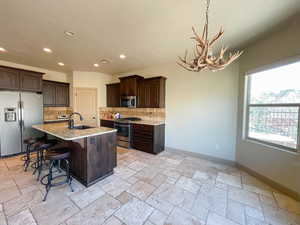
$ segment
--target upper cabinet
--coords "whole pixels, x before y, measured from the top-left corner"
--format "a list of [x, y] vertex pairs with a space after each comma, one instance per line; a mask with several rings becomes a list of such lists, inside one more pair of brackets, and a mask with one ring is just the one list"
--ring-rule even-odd
[[31, 91], [40, 92], [42, 91], [42, 78], [41, 74], [35, 73], [36, 72], [26, 71], [20, 71], [20, 86], [21, 90], [27, 91]]
[[106, 85], [107, 91], [107, 107], [120, 107], [120, 83], [115, 83], [113, 84], [108, 84]]
[[107, 84], [107, 107], [120, 107], [120, 100], [121, 96], [137, 96], [137, 108], [165, 108], [165, 99], [166, 81], [166, 77], [156, 77], [145, 79], [143, 77], [136, 75], [125, 77], [120, 78], [121, 82], [114, 84]]
[[17, 69], [8, 67], [0, 66], [0, 89], [6, 90], [19, 91], [41, 92], [42, 90], [42, 79], [43, 73], [40, 73], [36, 72]]
[[152, 77], [154, 78], [150, 78], [142, 80], [138, 86], [138, 96], [137, 94], [138, 100], [138, 107], [141, 108], [164, 108], [165, 106], [165, 92], [166, 78], [162, 77]]
[[43, 83], [43, 92], [44, 102], [44, 106], [59, 107], [69, 107], [69, 84], [67, 83], [63, 83], [51, 81], [44, 80]]
[[56, 88], [56, 106], [62, 106], [69, 107], [69, 84], [65, 83], [57, 83]]
[[54, 82], [46, 81], [44, 79], [43, 84], [43, 98], [44, 106], [54, 106], [56, 102], [55, 103], [56, 91], [56, 86]]
[[12, 90], [19, 90], [20, 86], [20, 80], [19, 71], [14, 69], [4, 67], [0, 67], [0, 87], [1, 89]]
[[143, 77], [137, 75], [134, 75], [126, 77], [121, 77], [120, 80], [121, 80], [120, 87], [120, 95], [123, 96], [137, 96], [138, 84], [142, 79], [143, 81]]

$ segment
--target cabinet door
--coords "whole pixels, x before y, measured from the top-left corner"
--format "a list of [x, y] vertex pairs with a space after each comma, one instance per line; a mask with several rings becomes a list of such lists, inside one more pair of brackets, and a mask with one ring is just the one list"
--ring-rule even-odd
[[133, 75], [133, 76], [122, 78], [119, 79], [121, 80], [120, 87], [120, 95], [123, 96], [135, 96], [137, 95], [138, 83], [140, 81], [144, 78], [142, 77], [137, 75]]
[[149, 108], [159, 108], [160, 106], [160, 101], [159, 103], [160, 95], [160, 90], [159, 86], [156, 85], [148, 87], [150, 95], [149, 93]]
[[139, 82], [138, 86], [137, 101], [137, 107], [140, 108], [146, 108], [146, 101], [147, 97], [146, 96], [146, 92], [145, 88], [144, 81], [140, 82]]
[[125, 79], [121, 79], [120, 88], [120, 95], [123, 96], [129, 96], [129, 86], [130, 80], [127, 78], [123, 78]]
[[19, 71], [14, 69], [4, 67], [0, 67], [0, 89], [13, 90], [19, 90], [20, 86], [20, 82]]
[[51, 82], [43, 81], [43, 92], [44, 106], [55, 106], [56, 102], [55, 97], [56, 99], [56, 88], [55, 84]]
[[107, 107], [120, 107], [120, 83], [116, 83], [118, 84], [108, 84], [107, 87]]
[[42, 90], [42, 74], [32, 72], [28, 71], [21, 71], [20, 74], [20, 86], [21, 90], [26, 91], [30, 91], [41, 92]]
[[69, 105], [69, 85], [67, 84], [61, 84], [57, 83], [56, 86], [56, 103], [55, 101], [56, 106], [63, 106], [68, 107]]
[[139, 86], [138, 91], [138, 107], [141, 108], [159, 108], [160, 106], [160, 88], [159, 81], [151, 79], [147, 80], [146, 78]]
[[132, 131], [131, 144], [133, 148], [139, 150], [150, 153], [153, 153], [153, 149], [154, 127], [149, 125], [145, 125], [135, 124], [134, 123]]

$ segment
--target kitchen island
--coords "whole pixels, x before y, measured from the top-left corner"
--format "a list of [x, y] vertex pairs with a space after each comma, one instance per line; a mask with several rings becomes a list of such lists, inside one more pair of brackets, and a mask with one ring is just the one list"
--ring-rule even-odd
[[52, 135], [61, 141], [60, 145], [67, 147], [71, 150], [70, 166], [72, 175], [85, 186], [89, 186], [113, 174], [113, 168], [117, 166], [116, 151], [116, 129], [103, 127], [99, 127], [84, 129], [70, 129], [65, 125], [63, 126], [57, 123], [34, 125], [32, 127], [46, 134]]

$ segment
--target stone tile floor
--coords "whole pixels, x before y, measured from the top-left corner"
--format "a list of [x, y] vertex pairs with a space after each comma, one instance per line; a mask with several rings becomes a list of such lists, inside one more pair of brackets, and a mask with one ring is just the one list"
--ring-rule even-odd
[[257, 179], [236, 168], [189, 156], [183, 153], [176, 153], [164, 152], [156, 156], [133, 150], [118, 149], [118, 166], [115, 170], [115, 174], [90, 187], [86, 188], [76, 181], [72, 182], [75, 192], [70, 192], [69, 186], [54, 187], [50, 192], [46, 202], [42, 202], [42, 197], [44, 193], [44, 187], [37, 182], [30, 171], [23, 172], [22, 163], [19, 156], [0, 160], [0, 225], [102, 225], [213, 225], [300, 225], [300, 203], [276, 191]]

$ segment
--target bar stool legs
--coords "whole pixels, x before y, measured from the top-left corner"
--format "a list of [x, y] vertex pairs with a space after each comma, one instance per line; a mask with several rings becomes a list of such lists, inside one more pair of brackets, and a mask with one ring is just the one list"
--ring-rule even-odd
[[48, 179], [46, 180], [48, 180], [46, 186], [46, 191], [45, 195], [43, 199], [43, 201], [46, 201], [48, 194], [51, 188], [52, 174], [52, 170], [54, 165], [54, 161], [53, 160], [50, 164], [49, 170], [49, 174], [47, 176]]
[[[72, 178], [70, 174], [70, 167], [69, 160], [65, 158], [66, 159], [62, 159], [50, 160], [50, 162], [49, 173], [42, 178], [41, 181], [42, 184], [45, 185], [46, 192], [44, 197], [42, 201], [46, 201], [47, 197], [49, 192], [52, 187], [61, 185], [66, 184], [68, 184], [70, 188], [71, 192], [74, 192], [72, 185]], [[55, 165], [55, 163], [60, 163], [61, 161], [65, 162], [66, 172], [66, 174], [64, 175], [60, 175], [53, 177], [53, 168]], [[52, 182], [56, 179], [61, 177], [66, 177], [66, 179], [62, 181], [54, 183]], [[44, 181], [47, 177], [47, 183], [44, 182]]]
[[26, 149], [26, 154], [24, 164], [24, 171], [27, 172], [28, 167], [30, 164], [31, 159], [30, 158], [30, 149], [32, 144], [27, 144]]

